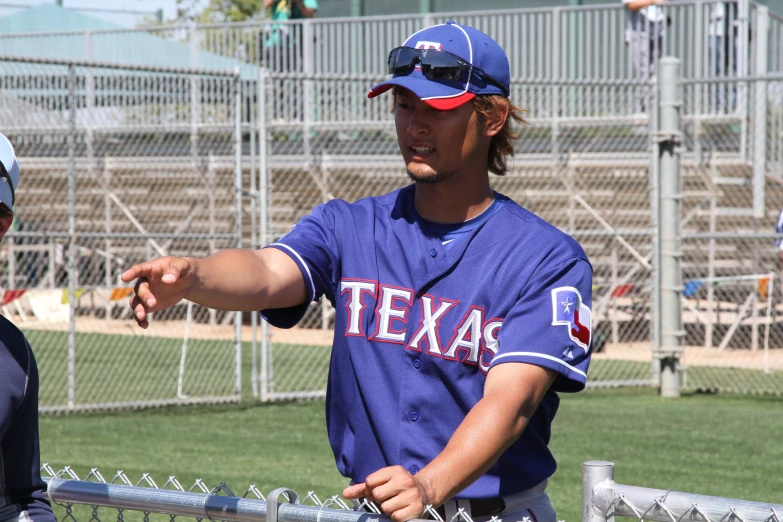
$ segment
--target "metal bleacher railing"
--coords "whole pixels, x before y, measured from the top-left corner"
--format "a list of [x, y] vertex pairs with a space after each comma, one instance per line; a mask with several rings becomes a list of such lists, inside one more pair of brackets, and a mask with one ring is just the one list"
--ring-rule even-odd
[[[594, 265], [594, 360], [589, 379], [592, 386], [647, 385], [656, 383], [651, 352], [655, 261], [653, 203], [657, 92], [655, 78], [636, 77], [625, 33], [625, 12], [619, 2], [612, 5], [470, 13], [308, 20], [273, 25], [264, 22], [127, 30], [1, 35], [0, 121], [16, 145], [25, 176], [20, 189], [20, 228], [8, 248], [11, 253], [3, 304], [35, 341], [43, 374], [42, 405], [53, 410], [236, 399], [241, 394], [241, 349], [249, 350], [252, 393], [265, 400], [324, 395], [332, 332], [331, 305], [323, 302], [312, 307], [298, 329], [274, 332], [253, 315], [242, 324], [230, 324], [234, 317], [184, 305], [158, 317], [152, 330], [142, 333], [131, 326], [117, 275], [128, 263], [167, 251], [198, 255], [237, 244], [255, 248], [276, 239], [316, 205], [333, 197], [351, 200], [392, 190], [408, 182], [401, 169], [388, 101], [365, 99], [368, 87], [383, 76], [386, 53], [418, 28], [450, 19], [482, 28], [507, 49], [512, 69], [512, 98], [529, 111], [509, 174], [494, 180], [494, 187], [579, 239]], [[663, 5], [665, 26], [659, 54], [679, 57], [682, 64], [683, 273], [688, 387], [782, 394], [783, 330], [777, 327], [781, 295], [764, 275], [778, 269], [772, 233], [783, 190], [783, 21], [754, 2], [684, 1]], [[51, 293], [69, 286], [65, 238], [70, 206], [80, 238], [74, 254], [79, 276], [61, 301]], [[96, 357], [69, 359], [58, 347], [67, 331], [72, 346], [80, 342], [94, 347]], [[68, 172], [78, 181], [73, 201], [66, 205]], [[769, 323], [769, 351], [763, 351], [759, 330]], [[122, 357], [105, 357], [101, 347], [119, 345]], [[286, 33], [286, 45], [271, 45], [272, 35]], [[774, 297], [765, 320], [766, 296]]]

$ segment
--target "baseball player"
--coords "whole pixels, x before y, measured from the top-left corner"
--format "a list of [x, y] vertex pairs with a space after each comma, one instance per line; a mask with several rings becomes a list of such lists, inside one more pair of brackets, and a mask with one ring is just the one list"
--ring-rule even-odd
[[[41, 480], [38, 423], [38, 372], [33, 352], [23, 334], [8, 320], [0, 315], [0, 522], [21, 521], [56, 522], [46, 492], [46, 484]], [[12, 146], [6, 137], [0, 134], [0, 240], [13, 224], [15, 192], [19, 182], [19, 166]]]
[[398, 522], [421, 516], [429, 504], [447, 521], [461, 509], [476, 521], [496, 516], [511, 521], [555, 522], [556, 518], [544, 489], [556, 467], [548, 446], [551, 424], [559, 403], [557, 392], [575, 392], [584, 388], [591, 346], [591, 266], [577, 242], [490, 187], [489, 172], [504, 174], [513, 136], [512, 121], [520, 119], [520, 110], [508, 100], [510, 75], [507, 56], [495, 41], [476, 29], [449, 22], [416, 32], [388, 56], [391, 79], [372, 88], [370, 98], [392, 89], [398, 143], [412, 184], [388, 194], [351, 203], [335, 199], [316, 208], [279, 241], [259, 251], [227, 250], [205, 258], [162, 258], [131, 267], [121, 279], [137, 282], [131, 304], [140, 326], [147, 328], [150, 314], [185, 299], [224, 310], [259, 310], [271, 324], [285, 329], [297, 324], [312, 301], [325, 294], [337, 310], [326, 405], [327, 431], [339, 471], [352, 481], [342, 494], [349, 499], [368, 498]]

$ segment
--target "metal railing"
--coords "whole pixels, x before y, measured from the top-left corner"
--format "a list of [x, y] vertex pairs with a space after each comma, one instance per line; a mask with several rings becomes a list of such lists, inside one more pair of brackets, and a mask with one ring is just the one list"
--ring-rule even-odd
[[[84, 513], [89, 520], [100, 519], [99, 511], [105, 508], [116, 510], [116, 520], [122, 522], [132, 512], [144, 513], [144, 520], [148, 520], [151, 513], [167, 514], [172, 522], [178, 517], [236, 522], [388, 522], [392, 519], [381, 512], [375, 503], [364, 500], [355, 503], [346, 501], [337, 494], [322, 501], [313, 490], [303, 497], [293, 490], [283, 487], [275, 489], [265, 496], [255, 485], [250, 485], [240, 498], [223, 482], [210, 490], [200, 478], [186, 491], [176, 476], [172, 476], [160, 487], [147, 472], [134, 484], [123, 471], [118, 471], [108, 482], [97, 468], [93, 468], [82, 481], [69, 466], [56, 473], [47, 463], [42, 468], [44, 480], [47, 484], [47, 495], [52, 503], [65, 509], [65, 518], [77, 522]], [[472, 522], [470, 516], [461, 509], [450, 522]], [[426, 509], [430, 520], [444, 522], [442, 517], [428, 505]], [[79, 512], [79, 506], [89, 506], [89, 511]], [[496, 522], [502, 520], [494, 516]], [[412, 519], [419, 522], [423, 519]]]
[[[66, 518], [78, 522], [82, 514], [91, 520], [100, 518], [102, 509], [117, 510], [116, 519], [122, 522], [132, 512], [143, 512], [146, 521], [151, 513], [167, 514], [172, 521], [179, 517], [236, 522], [381, 522], [390, 520], [390, 516], [382, 514], [375, 504], [367, 503], [351, 507], [337, 494], [323, 501], [311, 490], [303, 499], [294, 491], [287, 488], [277, 488], [265, 496], [252, 484], [240, 498], [224, 483], [210, 489], [199, 479], [187, 491], [173, 475], [160, 488], [147, 473], [134, 485], [121, 470], [108, 482], [98, 470], [94, 468], [83, 481], [68, 467], [57, 473], [44, 464], [49, 499], [64, 509]], [[615, 481], [613, 462], [589, 461], [583, 464], [582, 522], [611, 522], [617, 517], [656, 522], [675, 522], [686, 520], [709, 522], [736, 520], [747, 522], [780, 522], [783, 505], [620, 484]], [[470, 516], [460, 509], [450, 522], [472, 522]], [[444, 522], [438, 513], [428, 508], [429, 519]], [[79, 506], [90, 507], [83, 513], [77, 512]], [[493, 517], [494, 522], [502, 522], [501, 518]]]
[[[618, 2], [601, 5], [508, 10], [491, 12], [445, 12], [388, 16], [313, 19], [276, 22], [265, 20], [236, 23], [167, 26], [132, 29], [24, 33], [0, 35], [0, 53], [153, 65], [187, 64], [204, 68], [230, 70], [239, 62], [265, 66], [276, 71], [298, 71], [312, 73], [352, 73], [385, 74], [386, 53], [418, 29], [451, 19], [489, 32], [509, 53], [512, 77], [529, 79], [596, 78], [630, 78], [634, 76], [629, 47], [626, 43], [626, 11]], [[687, 77], [746, 75], [753, 56], [752, 47], [758, 4], [744, 0], [687, 0], [661, 6], [663, 25], [659, 55], [675, 55], [683, 59], [683, 75]], [[781, 43], [774, 30], [770, 39], [770, 65], [778, 63]], [[724, 37], [726, 53], [719, 65], [717, 39]]]
[[745, 522], [780, 522], [783, 511], [783, 505], [687, 493], [619, 484], [614, 481], [614, 463], [602, 461], [590, 461], [583, 463], [582, 522], [607, 522], [619, 517], [634, 519], [640, 522], [646, 521], [659, 522], [678, 522], [684, 520], [707, 522], [739, 520]]

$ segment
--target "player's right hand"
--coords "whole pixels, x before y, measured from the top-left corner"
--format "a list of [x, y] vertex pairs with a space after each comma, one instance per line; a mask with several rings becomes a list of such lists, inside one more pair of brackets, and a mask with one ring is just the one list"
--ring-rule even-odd
[[150, 261], [135, 265], [121, 275], [121, 281], [126, 282], [136, 281], [133, 294], [130, 300], [130, 307], [139, 326], [146, 329], [149, 325], [148, 315], [153, 312], [166, 309], [181, 301], [197, 280], [196, 270], [192, 259], [167, 256]]

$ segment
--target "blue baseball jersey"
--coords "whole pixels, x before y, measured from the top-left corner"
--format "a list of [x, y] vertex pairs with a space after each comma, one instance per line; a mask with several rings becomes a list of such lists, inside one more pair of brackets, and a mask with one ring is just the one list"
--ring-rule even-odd
[[480, 225], [445, 245], [414, 210], [412, 185], [383, 196], [364, 199], [352, 204], [337, 199], [319, 206], [272, 246], [288, 254], [303, 272], [309, 302], [296, 307], [261, 311], [270, 323], [281, 328], [292, 327], [302, 318], [310, 301], [325, 295], [336, 309], [335, 334], [330, 365], [326, 411], [328, 435], [340, 473], [358, 483], [380, 468], [399, 464], [415, 474], [439, 454], [472, 407], [482, 398], [486, 375], [495, 364], [527, 363], [553, 369], [559, 375], [520, 437], [486, 473], [460, 493], [456, 498], [479, 498], [510, 494], [531, 488], [554, 473], [556, 463], [549, 449], [550, 427], [560, 402], [555, 392], [583, 390], [590, 357], [592, 268], [578, 242], [502, 195], [496, 193], [495, 209]]

